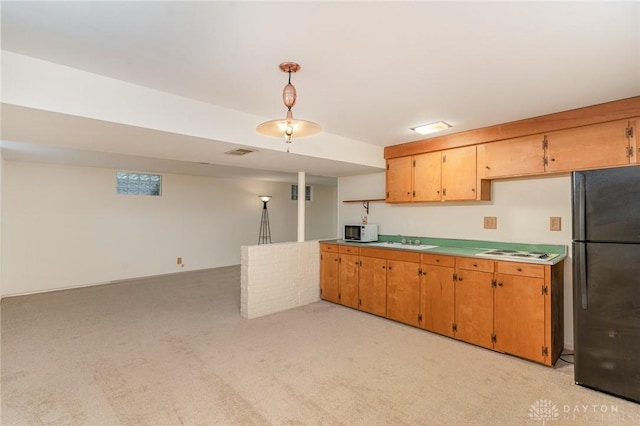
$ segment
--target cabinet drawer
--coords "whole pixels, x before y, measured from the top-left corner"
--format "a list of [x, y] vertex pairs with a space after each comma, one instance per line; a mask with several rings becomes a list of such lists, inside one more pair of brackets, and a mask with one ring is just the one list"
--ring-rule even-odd
[[320, 247], [321, 251], [330, 252], [338, 252], [339, 248], [338, 244], [322, 243], [321, 242]]
[[482, 259], [461, 257], [456, 257], [456, 267], [459, 269], [473, 270], [477, 271], [490, 272], [494, 272], [494, 261], [486, 259]]
[[411, 252], [403, 250], [394, 250], [390, 249], [386, 251], [386, 259], [391, 260], [404, 261], [409, 262], [420, 263], [420, 253], [415, 252]]
[[351, 254], [358, 255], [360, 250], [360, 249], [361, 248], [352, 246], [344, 245], [339, 245], [339, 253]]
[[546, 265], [538, 265], [525, 263], [511, 262], [496, 262], [496, 272], [500, 273], [533, 277], [544, 278], [545, 273], [544, 269]]
[[455, 263], [455, 257], [443, 255], [435, 254], [430, 254], [422, 253], [422, 263], [425, 264], [439, 266], [450, 267], [454, 267]]
[[385, 259], [387, 258], [387, 254], [389, 250], [385, 249], [373, 248], [364, 247], [360, 249], [360, 254], [361, 256], [377, 258]]

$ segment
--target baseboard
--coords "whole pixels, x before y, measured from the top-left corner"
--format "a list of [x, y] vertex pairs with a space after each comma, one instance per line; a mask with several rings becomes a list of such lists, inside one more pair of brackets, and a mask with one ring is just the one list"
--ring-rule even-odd
[[137, 277], [120, 279], [108, 281], [83, 284], [71, 286], [58, 287], [50, 289], [8, 294], [0, 296], [0, 302], [6, 298], [25, 296], [52, 292], [69, 290], [83, 288], [114, 284], [125, 282], [132, 282], [156, 278], [173, 276], [177, 275], [192, 274], [200, 273], [216, 269], [239, 267], [241, 265], [237, 264], [238, 265], [229, 265], [216, 267], [184, 271], [165, 273], [167, 274], [161, 274]]

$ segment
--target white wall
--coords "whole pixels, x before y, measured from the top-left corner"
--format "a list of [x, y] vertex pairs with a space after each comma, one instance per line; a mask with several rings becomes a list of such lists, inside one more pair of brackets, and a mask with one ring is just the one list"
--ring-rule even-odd
[[[0, 297], [3, 293], [2, 276], [2, 232], [3, 224], [2, 226], [3, 220], [2, 210], [3, 190], [3, 183], [2, 185], [3, 179], [4, 159], [1, 148], [0, 151]], [[0, 149], [3, 143], [0, 140]]]
[[[311, 185], [307, 184], [306, 186], [312, 186], [312, 200], [306, 202], [305, 209], [305, 240], [312, 240], [336, 238], [338, 235], [335, 230], [337, 225], [337, 186]], [[295, 209], [297, 210], [297, 201], [290, 201]], [[293, 239], [297, 240], [297, 236]]]
[[[290, 198], [290, 184], [248, 180], [231, 180], [181, 175], [163, 174], [162, 197], [116, 195], [115, 170], [11, 161], [3, 163], [3, 190], [2, 219], [4, 230], [2, 237], [2, 296], [109, 282], [115, 280], [231, 265], [240, 263], [240, 246], [257, 244], [262, 210], [258, 194], [268, 194], [274, 196], [268, 205], [273, 242], [295, 241], [297, 237], [297, 206]], [[307, 221], [310, 236], [333, 237], [336, 223], [327, 218], [335, 217], [335, 188], [315, 185], [314, 190], [315, 199], [307, 208], [314, 213]], [[184, 267], [176, 264], [177, 256], [183, 257]]]
[[[456, 202], [446, 203], [392, 204], [381, 202], [370, 203], [369, 223], [377, 223], [381, 234], [479, 240], [526, 243], [562, 244], [571, 249], [571, 183], [569, 174], [561, 176], [506, 180], [492, 182], [492, 201], [468, 203]], [[349, 222], [358, 222], [365, 209], [358, 203], [341, 203], [345, 199], [384, 198], [385, 176], [383, 172], [374, 174], [342, 178], [338, 179], [338, 227]], [[569, 256], [565, 261], [564, 272], [564, 301], [565, 347], [573, 348], [572, 287], [572, 262]], [[497, 230], [488, 230], [483, 228], [483, 216], [497, 216]], [[552, 215], [561, 217], [562, 231], [549, 231], [549, 219]]]

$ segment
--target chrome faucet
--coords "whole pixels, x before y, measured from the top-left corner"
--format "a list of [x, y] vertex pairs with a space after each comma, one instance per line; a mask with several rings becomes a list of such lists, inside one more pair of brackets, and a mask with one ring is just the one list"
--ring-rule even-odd
[[405, 237], [404, 237], [400, 234], [398, 234], [398, 238], [400, 239], [400, 243], [403, 244], [407, 244], [407, 241]]

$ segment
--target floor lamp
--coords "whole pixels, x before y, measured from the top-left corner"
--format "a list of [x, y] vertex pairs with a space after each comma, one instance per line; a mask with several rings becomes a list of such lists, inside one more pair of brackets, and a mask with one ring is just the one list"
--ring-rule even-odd
[[263, 203], [262, 216], [259, 237], [258, 244], [271, 244], [271, 238], [269, 221], [267, 205], [268, 201], [272, 198], [270, 195], [260, 195], [259, 198]]

